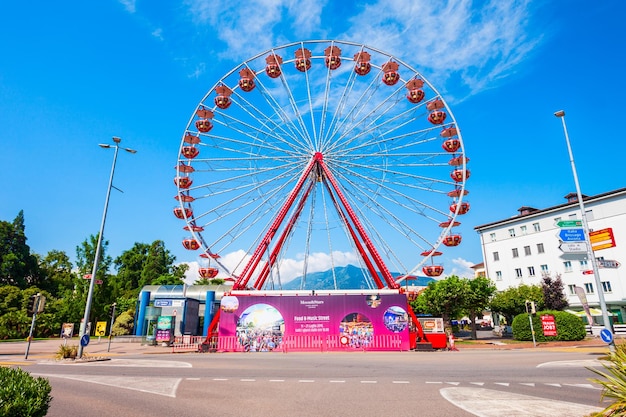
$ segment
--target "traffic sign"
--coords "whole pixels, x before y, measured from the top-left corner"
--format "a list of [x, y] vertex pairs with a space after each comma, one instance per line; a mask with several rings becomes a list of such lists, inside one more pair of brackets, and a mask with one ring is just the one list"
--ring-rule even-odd
[[85, 334], [81, 337], [80, 341], [80, 345], [83, 347], [87, 346], [89, 344], [90, 340], [90, 339], [89, 335]]
[[602, 339], [605, 343], [609, 344], [613, 342], [613, 335], [610, 330], [606, 329], [608, 328], [603, 328], [600, 333], [600, 335]]
[[560, 239], [565, 242], [576, 242], [585, 241], [584, 229], [579, 228], [565, 228], [561, 229], [558, 235]]
[[590, 232], [590, 239], [593, 251], [609, 248], [616, 246], [612, 228], [607, 228], [599, 230]]
[[567, 253], [587, 253], [587, 246], [586, 242], [562, 242], [559, 246], [559, 248], [562, 252]]
[[582, 227], [582, 221], [580, 220], [561, 220], [556, 223], [556, 227], [567, 228], [578, 227]]
[[581, 273], [584, 275], [590, 275], [594, 273], [594, 271], [592, 270], [586, 270]]
[[615, 260], [604, 260], [598, 259], [597, 262], [599, 267], [601, 268], [605, 268], [616, 269], [620, 267], [621, 263]]

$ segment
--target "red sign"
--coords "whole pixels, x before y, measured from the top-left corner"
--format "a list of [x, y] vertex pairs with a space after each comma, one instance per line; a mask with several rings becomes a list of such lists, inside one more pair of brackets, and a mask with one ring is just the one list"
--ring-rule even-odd
[[592, 248], [595, 251], [608, 248], [614, 247], [616, 246], [612, 228], [606, 228], [599, 230], [590, 232], [589, 236]]
[[590, 275], [594, 273], [594, 271], [592, 270], [586, 270], [581, 273], [584, 275]]
[[543, 332], [544, 336], [557, 336], [557, 330], [555, 321], [555, 317], [552, 315], [547, 314], [545, 315], [541, 315], [541, 320]]

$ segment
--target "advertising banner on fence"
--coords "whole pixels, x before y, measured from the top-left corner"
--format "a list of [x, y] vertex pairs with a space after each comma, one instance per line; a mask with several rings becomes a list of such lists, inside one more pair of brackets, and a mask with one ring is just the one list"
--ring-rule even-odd
[[221, 301], [221, 313], [219, 329], [219, 337], [236, 336], [240, 345], [252, 350], [272, 350], [280, 345], [285, 337], [300, 336], [314, 336], [342, 338], [351, 347], [365, 347], [378, 335], [397, 335], [405, 348], [409, 345], [407, 303], [405, 294], [384, 294], [362, 295], [282, 296], [224, 296]]

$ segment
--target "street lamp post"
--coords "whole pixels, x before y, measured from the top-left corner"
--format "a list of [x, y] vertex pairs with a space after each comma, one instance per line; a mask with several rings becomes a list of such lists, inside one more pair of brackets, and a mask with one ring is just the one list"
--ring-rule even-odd
[[94, 288], [99, 261], [103, 236], [109, 201], [115, 169], [117, 157], [119, 149], [122, 149], [130, 153], [135, 153], [138, 151], [128, 148], [121, 148], [119, 145], [121, 139], [117, 137], [112, 137], [114, 145], [104, 144], [99, 144], [100, 147], [105, 148], [114, 148], [115, 150], [114, 155], [107, 191], [103, 213], [101, 224], [96, 247], [94, 260], [85, 308], [85, 312], [83, 320], [80, 326], [80, 335], [81, 341], [78, 348], [77, 357], [82, 358], [84, 346], [82, 338], [86, 333], [87, 323], [89, 323], [90, 312], [92, 303]]
[[[613, 328], [609, 318], [608, 312], [604, 296], [604, 292], [599, 274], [599, 267], [591, 245], [589, 230], [585, 209], [574, 160], [565, 120], [565, 113], [562, 109], [554, 113], [556, 117], [561, 119], [568, 150], [572, 170], [576, 189], [578, 202], [581, 213], [581, 219], [583, 228], [583, 232], [586, 240], [587, 255], [591, 263], [597, 289], [600, 306], [605, 327], [613, 334]], [[613, 347], [613, 342], [610, 343]]]

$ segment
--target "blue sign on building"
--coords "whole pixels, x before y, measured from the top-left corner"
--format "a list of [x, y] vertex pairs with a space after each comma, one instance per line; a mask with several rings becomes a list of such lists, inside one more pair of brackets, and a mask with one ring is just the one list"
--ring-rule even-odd
[[559, 233], [559, 238], [564, 242], [576, 242], [585, 241], [584, 229], [580, 228], [567, 228], [565, 229], [561, 229]]
[[155, 299], [154, 302], [154, 306], [157, 307], [167, 307], [172, 306], [172, 300], [170, 299]]

